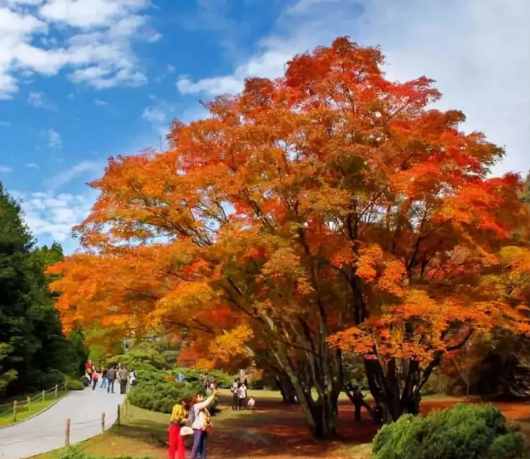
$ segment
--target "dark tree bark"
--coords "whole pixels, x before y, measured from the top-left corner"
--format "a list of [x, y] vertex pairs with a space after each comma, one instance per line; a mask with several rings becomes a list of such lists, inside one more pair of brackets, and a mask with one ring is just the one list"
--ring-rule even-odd
[[[378, 408], [381, 412], [384, 424], [395, 421], [404, 414], [419, 414], [420, 404], [422, 396], [422, 389], [436, 367], [441, 364], [445, 352], [439, 351], [434, 353], [431, 361], [422, 368], [419, 361], [411, 359], [401, 360], [399, 369], [396, 358], [389, 359], [383, 367], [374, 349], [374, 354], [365, 357], [365, 368], [370, 390]], [[448, 347], [447, 352], [458, 349], [466, 344], [473, 333], [472, 328], [457, 345]]]
[[292, 405], [297, 403], [296, 392], [288, 376], [282, 374], [276, 376], [276, 382], [277, 386], [281, 393], [284, 404]]
[[345, 383], [344, 388], [346, 394], [354, 406], [354, 418], [356, 422], [362, 421], [362, 408], [364, 408], [370, 415], [375, 422], [381, 422], [377, 412], [376, 407], [374, 407], [364, 400], [365, 396], [361, 391], [359, 387], [353, 384], [349, 383]]

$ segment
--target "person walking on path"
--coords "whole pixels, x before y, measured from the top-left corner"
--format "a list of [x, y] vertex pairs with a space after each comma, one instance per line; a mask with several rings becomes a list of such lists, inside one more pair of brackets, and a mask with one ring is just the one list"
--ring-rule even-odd
[[186, 400], [182, 400], [179, 404], [174, 405], [171, 415], [168, 434], [169, 434], [168, 459], [175, 459], [175, 454], [177, 454], [177, 459], [185, 459], [185, 442], [184, 437], [181, 433], [181, 428], [189, 425], [188, 414], [189, 413], [190, 401]]
[[247, 388], [245, 384], [239, 384], [239, 386], [237, 390], [238, 398], [238, 406], [239, 410], [243, 410], [246, 409]]
[[206, 399], [200, 394], [196, 394], [192, 399], [191, 406], [188, 418], [194, 433], [194, 440], [191, 455], [191, 459], [197, 459], [197, 455], [200, 454], [200, 459], [207, 459], [207, 440], [212, 428], [211, 419], [207, 407], [214, 401], [217, 389], [216, 387], [215, 387], [211, 396]]
[[114, 385], [117, 373], [115, 368], [114, 367], [110, 367], [107, 371], [107, 384], [108, 382], [107, 388], [107, 392], [110, 393], [114, 393]]
[[107, 384], [107, 369], [105, 368], [104, 367], [102, 371], [102, 375], [101, 379], [102, 381], [100, 387], [101, 388], [106, 388]]
[[92, 381], [92, 390], [95, 390], [96, 387], [98, 382], [98, 375], [96, 371], [93, 372]]
[[122, 395], [126, 393], [127, 384], [129, 375], [129, 372], [126, 367], [122, 367], [118, 370], [118, 374], [120, 382], [120, 394], [123, 394]]

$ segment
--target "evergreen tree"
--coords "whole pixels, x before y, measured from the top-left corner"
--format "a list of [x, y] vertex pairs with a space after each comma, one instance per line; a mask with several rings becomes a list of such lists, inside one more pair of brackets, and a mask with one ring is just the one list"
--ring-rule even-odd
[[50, 247], [36, 248], [32, 236], [23, 222], [21, 207], [4, 190], [0, 183], [0, 397], [6, 392], [13, 393], [50, 387], [63, 381], [66, 375], [76, 376], [79, 372], [79, 368], [86, 355], [82, 347], [82, 339], [76, 334], [70, 338], [63, 336], [58, 313], [54, 307], [53, 298], [47, 287], [51, 279], [45, 273], [46, 266], [61, 260], [63, 256], [61, 245], [54, 244]]
[[[35, 298], [35, 285], [33, 271], [33, 259], [31, 253], [33, 246], [32, 238], [21, 218], [21, 208], [4, 190], [0, 184], [0, 342], [3, 346], [3, 374], [10, 374], [11, 385], [16, 385], [27, 377], [27, 362], [31, 361], [38, 346], [38, 341], [33, 335], [33, 323], [31, 315], [31, 306]], [[16, 373], [17, 379], [13, 378]]]

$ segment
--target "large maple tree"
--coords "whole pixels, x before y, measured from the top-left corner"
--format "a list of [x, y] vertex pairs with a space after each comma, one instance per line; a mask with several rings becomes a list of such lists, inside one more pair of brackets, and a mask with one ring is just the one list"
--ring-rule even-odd
[[312, 433], [323, 438], [335, 434], [338, 396], [344, 385], [341, 354], [345, 350], [363, 354], [371, 392], [386, 421], [417, 410], [421, 388], [444, 354], [463, 345], [471, 337], [499, 326], [520, 334], [529, 332], [525, 316], [490, 290], [481, 287], [484, 271], [501, 262], [496, 254], [512, 242], [513, 228], [520, 228], [527, 214], [517, 196], [522, 182], [516, 174], [488, 179], [489, 168], [502, 157], [503, 150], [486, 141], [482, 133], [465, 133], [458, 129], [465, 118], [461, 112], [428, 108], [441, 96], [426, 77], [402, 83], [388, 81], [382, 72], [383, 56], [379, 49], [361, 47], [341, 37], [329, 47], [320, 47], [289, 62], [282, 79], [248, 79], [241, 95], [220, 97], [207, 105], [210, 117], [188, 124], [173, 122], [169, 136], [170, 148], [165, 153], [147, 152], [134, 156], [111, 158], [103, 178], [90, 184], [101, 193], [90, 215], [78, 229], [85, 252], [70, 256], [51, 270], [63, 276], [53, 286], [61, 294], [57, 305], [65, 325], [98, 323], [134, 333], [184, 334], [201, 366], [226, 364], [235, 358], [249, 357], [275, 373], [295, 391]]

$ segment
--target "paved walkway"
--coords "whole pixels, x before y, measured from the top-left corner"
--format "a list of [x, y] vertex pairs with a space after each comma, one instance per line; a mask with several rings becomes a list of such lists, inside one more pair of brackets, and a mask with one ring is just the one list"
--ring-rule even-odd
[[65, 428], [67, 418], [71, 419], [71, 426], [70, 445], [77, 443], [101, 433], [101, 414], [105, 412], [105, 429], [110, 428], [117, 418], [117, 405], [123, 402], [124, 396], [118, 393], [108, 394], [106, 390], [98, 388], [94, 391], [89, 388], [82, 391], [72, 391], [49, 409], [36, 417], [7, 428], [0, 429], [0, 459], [20, 459], [47, 452], [65, 446]]

